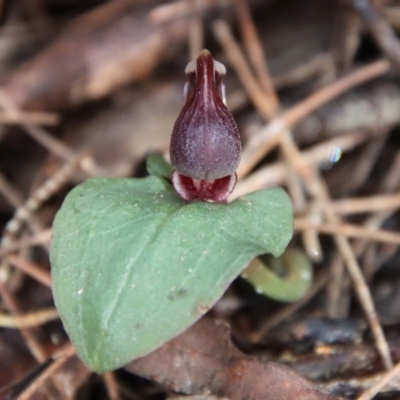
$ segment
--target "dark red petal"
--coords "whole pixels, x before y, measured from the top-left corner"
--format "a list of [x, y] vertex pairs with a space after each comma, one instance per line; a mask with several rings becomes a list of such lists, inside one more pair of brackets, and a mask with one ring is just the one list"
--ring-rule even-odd
[[204, 180], [194, 179], [180, 174], [176, 171], [173, 171], [172, 178], [172, 183], [177, 193], [185, 200], [190, 201], [197, 200], [217, 202], [224, 202], [232, 191], [236, 183], [237, 178], [236, 173], [216, 180]]
[[207, 50], [203, 50], [197, 59], [196, 72], [188, 74], [190, 88], [188, 92], [187, 100], [175, 124], [171, 139], [170, 155], [172, 164], [178, 173], [185, 176], [197, 179], [213, 180], [223, 178], [232, 175], [238, 167], [240, 159], [241, 146], [239, 133], [232, 115], [223, 103], [219, 95], [216, 78], [220, 85], [222, 77], [216, 74], [214, 70], [214, 62], [212, 56]]

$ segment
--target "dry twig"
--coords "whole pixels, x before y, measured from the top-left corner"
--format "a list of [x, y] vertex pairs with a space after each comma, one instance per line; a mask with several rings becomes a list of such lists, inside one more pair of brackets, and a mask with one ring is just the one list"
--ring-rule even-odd
[[380, 381], [370, 388], [359, 397], [358, 396], [357, 400], [370, 400], [382, 389], [389, 383], [394, 379], [399, 376], [400, 372], [400, 364], [397, 364], [394, 368], [387, 372], [385, 376], [384, 375]]
[[335, 212], [340, 215], [349, 215], [363, 213], [368, 213], [373, 212], [395, 210], [400, 208], [400, 194], [383, 194], [381, 195], [371, 196], [367, 197], [355, 198], [348, 198], [334, 201], [332, 205], [333, 205]]
[[55, 114], [51, 113], [35, 112], [17, 112], [11, 114], [7, 112], [0, 112], [0, 124], [13, 125], [31, 125], [54, 126], [59, 123], [59, 116]]
[[120, 400], [118, 385], [118, 383], [113, 372], [108, 372], [104, 374], [103, 375], [104, 382], [110, 399], [111, 400]]
[[13, 328], [17, 329], [37, 327], [38, 326], [54, 320], [58, 318], [58, 311], [54, 308], [45, 309], [39, 310], [29, 313], [17, 315], [8, 315], [0, 312], [0, 327], [5, 328]]
[[52, 357], [54, 361], [52, 363], [30, 386], [20, 394], [16, 400], [29, 400], [33, 394], [40, 386], [43, 382], [47, 379], [64, 363], [71, 357], [75, 354], [75, 350], [72, 344], [67, 344], [63, 349], [58, 352]]
[[51, 280], [50, 273], [39, 266], [20, 257], [14, 255], [8, 256], [8, 261], [14, 266], [31, 277], [45, 286], [51, 288]]
[[389, 244], [400, 245], [400, 234], [383, 230], [374, 230], [350, 224], [341, 223], [340, 225], [332, 224], [326, 224], [314, 223], [306, 219], [296, 218], [294, 226], [296, 230], [306, 230], [312, 228], [316, 229], [321, 233], [325, 233], [335, 235], [341, 235], [352, 238], [360, 238]]
[[[236, 11], [236, 15], [240, 23], [240, 26], [249, 58], [256, 73], [260, 84], [264, 92], [263, 106], [270, 118], [275, 117], [278, 112], [280, 107], [279, 100], [275, 92], [274, 86], [264, 58], [264, 52], [258, 37], [257, 32], [252, 20], [248, 4], [243, 0], [235, 0], [234, 3]], [[250, 72], [247, 76], [249, 84], [258, 84], [252, 78], [251, 73]], [[241, 63], [241, 69], [244, 73], [247, 69], [246, 63]], [[237, 59], [240, 63], [240, 54]]]
[[199, 3], [199, 7], [193, 8], [192, 0], [180, 0], [178, 1], [172, 2], [155, 7], [149, 14], [148, 17], [151, 22], [157, 24], [163, 24], [174, 20], [187, 18], [197, 14], [198, 13], [204, 12], [209, 9], [216, 6], [220, 6], [224, 4], [229, 5], [229, 1], [213, 0], [204, 0]]

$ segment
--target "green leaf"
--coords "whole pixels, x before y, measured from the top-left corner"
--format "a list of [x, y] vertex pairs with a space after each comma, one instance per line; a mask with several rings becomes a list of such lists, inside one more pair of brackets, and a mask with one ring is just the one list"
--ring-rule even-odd
[[172, 166], [166, 162], [162, 155], [157, 153], [150, 153], [146, 158], [146, 168], [149, 173], [154, 176], [162, 178], [171, 178], [172, 172]]
[[92, 179], [78, 186], [69, 193], [54, 222], [51, 249], [52, 276], [55, 301], [66, 330], [79, 355], [88, 367], [99, 373], [120, 367], [132, 359], [145, 355], [177, 335], [201, 317], [222, 295], [228, 286], [254, 256], [268, 252], [278, 256], [283, 252], [292, 235], [293, 220], [290, 200], [282, 189], [263, 190], [238, 199], [229, 205], [198, 202], [187, 203], [180, 199], [164, 180], [154, 177], [142, 179]]

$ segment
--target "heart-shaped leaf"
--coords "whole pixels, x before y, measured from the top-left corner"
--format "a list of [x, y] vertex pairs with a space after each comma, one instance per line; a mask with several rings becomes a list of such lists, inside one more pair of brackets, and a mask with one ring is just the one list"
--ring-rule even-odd
[[94, 371], [101, 372], [119, 367], [131, 360], [149, 353], [187, 328], [211, 308], [251, 259], [262, 253], [271, 253], [277, 256], [283, 252], [292, 235], [292, 215], [290, 199], [282, 189], [263, 190], [238, 199], [229, 205], [198, 202], [187, 203], [180, 199], [165, 180], [154, 177], [142, 179], [92, 179], [78, 186], [69, 193], [54, 222], [51, 255], [54, 298], [64, 325], [81, 359]]

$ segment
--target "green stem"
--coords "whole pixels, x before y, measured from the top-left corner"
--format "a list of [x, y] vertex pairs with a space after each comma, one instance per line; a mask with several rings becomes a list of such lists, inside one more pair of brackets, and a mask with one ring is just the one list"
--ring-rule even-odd
[[[288, 248], [281, 257], [277, 258], [269, 257], [267, 263], [263, 262], [258, 258], [254, 259], [242, 273], [242, 277], [254, 286], [257, 293], [263, 294], [279, 301], [286, 302], [293, 302], [303, 297], [311, 285], [313, 273], [311, 264], [304, 252], [299, 249], [293, 248]], [[282, 270], [283, 268], [285, 277], [278, 276], [273, 270]]]

